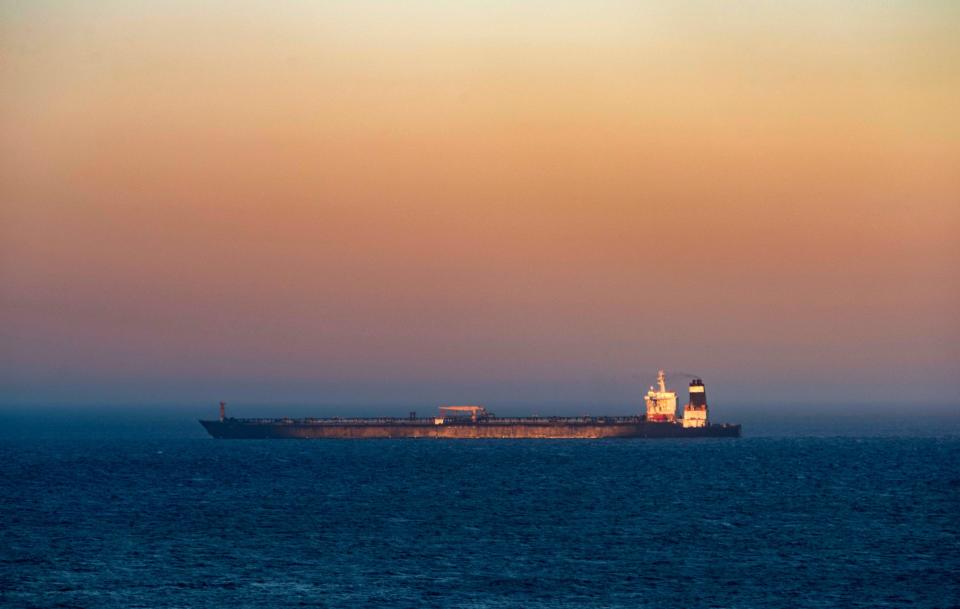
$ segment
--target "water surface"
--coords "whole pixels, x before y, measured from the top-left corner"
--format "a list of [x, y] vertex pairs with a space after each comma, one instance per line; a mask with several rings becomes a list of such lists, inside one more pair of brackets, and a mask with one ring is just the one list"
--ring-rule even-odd
[[768, 436], [728, 440], [472, 441], [217, 441], [205, 438], [196, 422], [173, 417], [150, 427], [90, 427], [90, 422], [62, 420], [60, 430], [44, 434], [10, 417], [0, 447], [0, 604], [5, 607], [305, 607], [954, 607], [960, 604], [960, 437], [951, 433], [918, 435]]

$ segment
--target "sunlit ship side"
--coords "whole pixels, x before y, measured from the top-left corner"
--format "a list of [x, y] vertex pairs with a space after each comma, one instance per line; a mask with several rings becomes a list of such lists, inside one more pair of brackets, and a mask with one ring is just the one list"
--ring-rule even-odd
[[542, 439], [605, 438], [682, 438], [737, 437], [741, 436], [741, 424], [710, 424], [704, 384], [699, 378], [690, 383], [690, 400], [683, 410], [683, 417], [676, 417], [677, 394], [666, 389], [664, 372], [658, 374], [658, 386], [646, 393], [646, 415], [617, 417], [603, 416], [579, 417], [497, 417], [480, 405], [440, 406], [438, 417], [417, 417], [414, 412], [405, 418], [235, 418], [226, 416], [225, 405], [221, 402], [219, 419], [199, 421], [212, 437], [224, 439], [370, 439], [409, 438], [502, 439], [538, 438]]

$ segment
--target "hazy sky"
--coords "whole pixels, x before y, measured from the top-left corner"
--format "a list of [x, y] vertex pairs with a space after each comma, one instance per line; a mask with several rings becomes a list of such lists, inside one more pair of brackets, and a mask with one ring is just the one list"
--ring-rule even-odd
[[599, 1], [180, 2], [0, 0], [0, 402], [302, 401], [329, 402], [581, 401], [597, 405], [637, 400], [659, 367], [702, 374], [712, 395], [730, 401], [892, 402], [960, 401], [960, 4], [952, 1], [603, 2]]

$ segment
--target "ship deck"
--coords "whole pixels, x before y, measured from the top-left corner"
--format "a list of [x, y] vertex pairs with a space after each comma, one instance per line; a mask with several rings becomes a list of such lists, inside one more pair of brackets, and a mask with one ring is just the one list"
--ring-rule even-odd
[[[325, 426], [336, 425], [414, 426], [438, 424], [437, 417], [323, 417], [291, 418], [287, 417], [275, 418], [232, 418], [224, 419], [238, 424], [271, 425], [321, 425]], [[646, 417], [640, 416], [622, 416], [540, 417], [535, 416], [525, 417], [505, 417], [485, 416], [475, 421], [468, 417], [447, 417], [442, 419], [442, 425], [515, 425], [570, 424], [592, 425], [603, 424], [613, 425], [618, 424], [634, 424], [647, 422]]]

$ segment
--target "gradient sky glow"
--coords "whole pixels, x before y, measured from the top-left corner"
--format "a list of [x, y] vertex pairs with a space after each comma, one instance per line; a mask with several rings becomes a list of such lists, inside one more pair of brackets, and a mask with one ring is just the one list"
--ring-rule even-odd
[[600, 404], [636, 401], [659, 367], [697, 372], [727, 401], [894, 402], [958, 401], [960, 323], [960, 3], [943, 1], [613, 2], [268, 2], [0, 1], [0, 402], [301, 401], [313, 402], [570, 401]]

